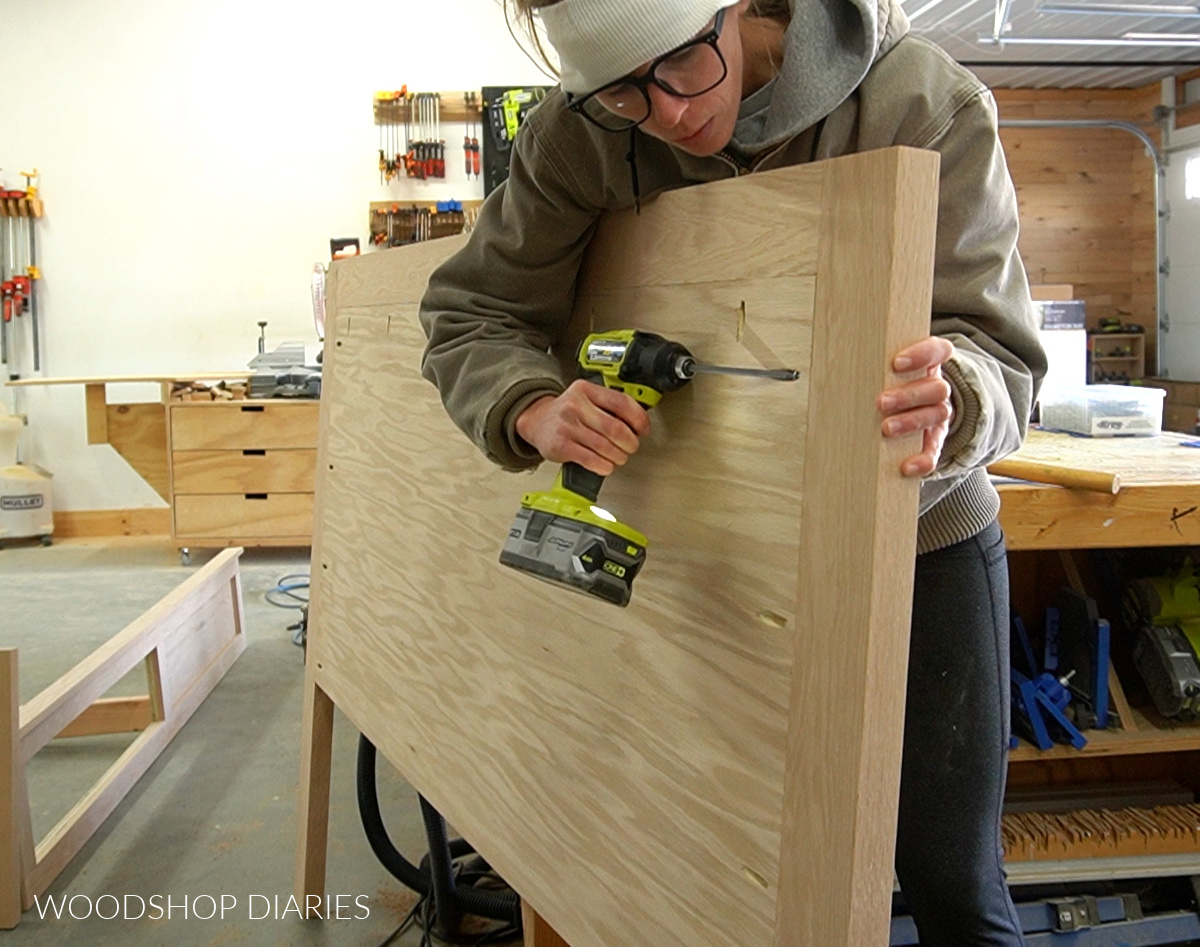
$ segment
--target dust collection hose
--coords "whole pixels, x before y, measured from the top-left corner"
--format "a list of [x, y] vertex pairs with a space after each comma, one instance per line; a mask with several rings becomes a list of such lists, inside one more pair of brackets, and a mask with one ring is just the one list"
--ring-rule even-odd
[[430, 853], [415, 867], [392, 844], [380, 813], [376, 780], [377, 749], [365, 735], [360, 735], [356, 771], [357, 795], [361, 821], [372, 851], [388, 871], [405, 886], [423, 896], [432, 894], [439, 923], [444, 930], [455, 930], [463, 913], [519, 925], [521, 916], [519, 896], [513, 891], [485, 890], [456, 884], [452, 869], [452, 859], [473, 853], [474, 849], [463, 839], [448, 840], [444, 818], [423, 797], [419, 797]]

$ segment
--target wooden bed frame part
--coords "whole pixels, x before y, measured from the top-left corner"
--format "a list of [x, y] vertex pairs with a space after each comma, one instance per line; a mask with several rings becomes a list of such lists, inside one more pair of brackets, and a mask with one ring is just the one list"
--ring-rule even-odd
[[890, 356], [929, 332], [938, 171], [935, 153], [888, 149], [666, 192], [641, 210], [602, 218], [582, 264], [571, 322], [554, 352], [571, 367], [578, 341], [589, 332], [636, 327], [682, 343], [704, 362], [801, 370], [796, 383], [706, 375], [662, 400], [636, 456], [604, 485], [603, 505], [650, 537], [646, 562], [625, 610], [536, 580], [496, 562], [523, 493], [548, 488], [557, 465], [514, 476], [494, 467], [455, 427], [419, 367], [425, 342], [416, 313], [431, 270], [464, 242], [453, 237], [335, 262], [330, 279], [306, 691], [297, 893], [318, 894], [324, 885], [332, 708], [335, 704], [520, 894], [531, 923], [527, 943], [548, 943], [550, 928], [574, 947], [646, 944], [871, 947], [888, 939], [919, 484], [898, 471], [918, 441], [890, 442], [881, 435], [875, 397], [891, 383]]
[[[16, 927], [23, 910], [28, 910], [132, 788], [245, 649], [239, 562], [241, 548], [226, 549], [131, 624], [23, 706], [18, 704], [18, 649], [0, 649], [0, 930]], [[54, 738], [142, 731], [100, 779], [35, 847], [25, 773], [27, 761]], [[145, 665], [148, 693], [140, 697], [102, 698], [105, 692], [141, 662]]]

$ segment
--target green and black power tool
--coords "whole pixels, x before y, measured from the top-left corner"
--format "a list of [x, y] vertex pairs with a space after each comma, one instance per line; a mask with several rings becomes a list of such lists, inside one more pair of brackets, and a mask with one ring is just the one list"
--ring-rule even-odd
[[[552, 490], [525, 494], [499, 558], [501, 564], [625, 607], [630, 600], [633, 582], [644, 563], [647, 538], [595, 504], [605, 478], [571, 461], [562, 466]], [[577, 354], [583, 378], [627, 394], [647, 409], [654, 407], [664, 394], [681, 389], [699, 372], [747, 375], [793, 381], [800, 376], [797, 371], [722, 367], [698, 364], [685, 346], [651, 333], [625, 329], [587, 335]]]

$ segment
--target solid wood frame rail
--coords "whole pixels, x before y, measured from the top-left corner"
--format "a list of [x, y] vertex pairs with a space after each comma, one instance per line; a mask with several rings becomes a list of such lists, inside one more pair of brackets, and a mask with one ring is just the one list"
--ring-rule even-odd
[[889, 149], [668, 192], [641, 210], [602, 220], [583, 263], [571, 326], [555, 349], [568, 367], [583, 333], [632, 325], [683, 341], [705, 360], [801, 369], [794, 386], [699, 382], [655, 408], [654, 430], [633, 462], [605, 484], [607, 501], [655, 544], [628, 610], [617, 609], [502, 570], [494, 561], [522, 491], [539, 488], [491, 467], [447, 420], [436, 391], [418, 374], [423, 342], [414, 316], [430, 271], [464, 241], [450, 238], [336, 262], [331, 272], [304, 717], [296, 894], [305, 898], [324, 889], [333, 711], [335, 704], [523, 896], [528, 944], [738, 943], [743, 947], [857, 947], [886, 943], [889, 922], [918, 484], [899, 476], [899, 462], [914, 446], [882, 439], [874, 399], [890, 383], [889, 355], [929, 332], [938, 156], [909, 149]]
[[[16, 927], [23, 910], [28, 910], [132, 788], [244, 650], [243, 608], [238, 562], [242, 549], [226, 549], [123, 630], [24, 705], [18, 706], [18, 649], [0, 649], [0, 930]], [[54, 738], [134, 731], [142, 732], [68, 813], [35, 846], [25, 774], [27, 762]], [[145, 696], [102, 698], [104, 693], [141, 662], [145, 665], [149, 693]]]

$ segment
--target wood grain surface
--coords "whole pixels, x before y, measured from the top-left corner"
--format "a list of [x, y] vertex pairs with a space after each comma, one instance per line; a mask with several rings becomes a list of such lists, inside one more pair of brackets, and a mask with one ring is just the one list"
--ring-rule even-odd
[[[331, 270], [308, 657], [309, 677], [573, 947], [625, 944], [847, 947], [887, 942], [917, 487], [898, 475], [899, 460], [914, 444], [882, 444], [873, 398], [889, 380], [886, 355], [928, 330], [937, 164], [931, 153], [895, 149], [668, 193], [634, 215], [616, 215], [601, 224], [581, 278], [575, 314], [558, 354], [568, 360], [585, 332], [623, 326], [655, 331], [687, 345], [701, 362], [800, 369], [799, 382], [705, 376], [662, 400], [639, 452], [603, 486], [602, 504], [649, 537], [647, 563], [624, 610], [500, 567], [496, 559], [524, 491], [549, 488], [555, 467], [515, 476], [493, 468], [452, 424], [419, 367], [425, 340], [415, 316], [428, 274], [461, 240], [445, 240], [338, 262]], [[309, 879], [320, 874], [302, 851], [296, 862]], [[798, 206], [781, 227], [777, 206]], [[306, 836], [321, 838], [308, 812]]]
[[1200, 448], [1185, 446], [1200, 441], [1197, 437], [1167, 432], [1155, 437], [1080, 437], [1035, 428], [1030, 430], [1019, 451], [1012, 455], [1010, 459], [1118, 475], [1122, 488], [1138, 485], [1167, 484], [1190, 484], [1200, 480]]
[[174, 403], [169, 406], [171, 449], [175, 451], [217, 449], [268, 449], [313, 448], [316, 444], [319, 411], [318, 405], [310, 401], [242, 402], [198, 402]]

